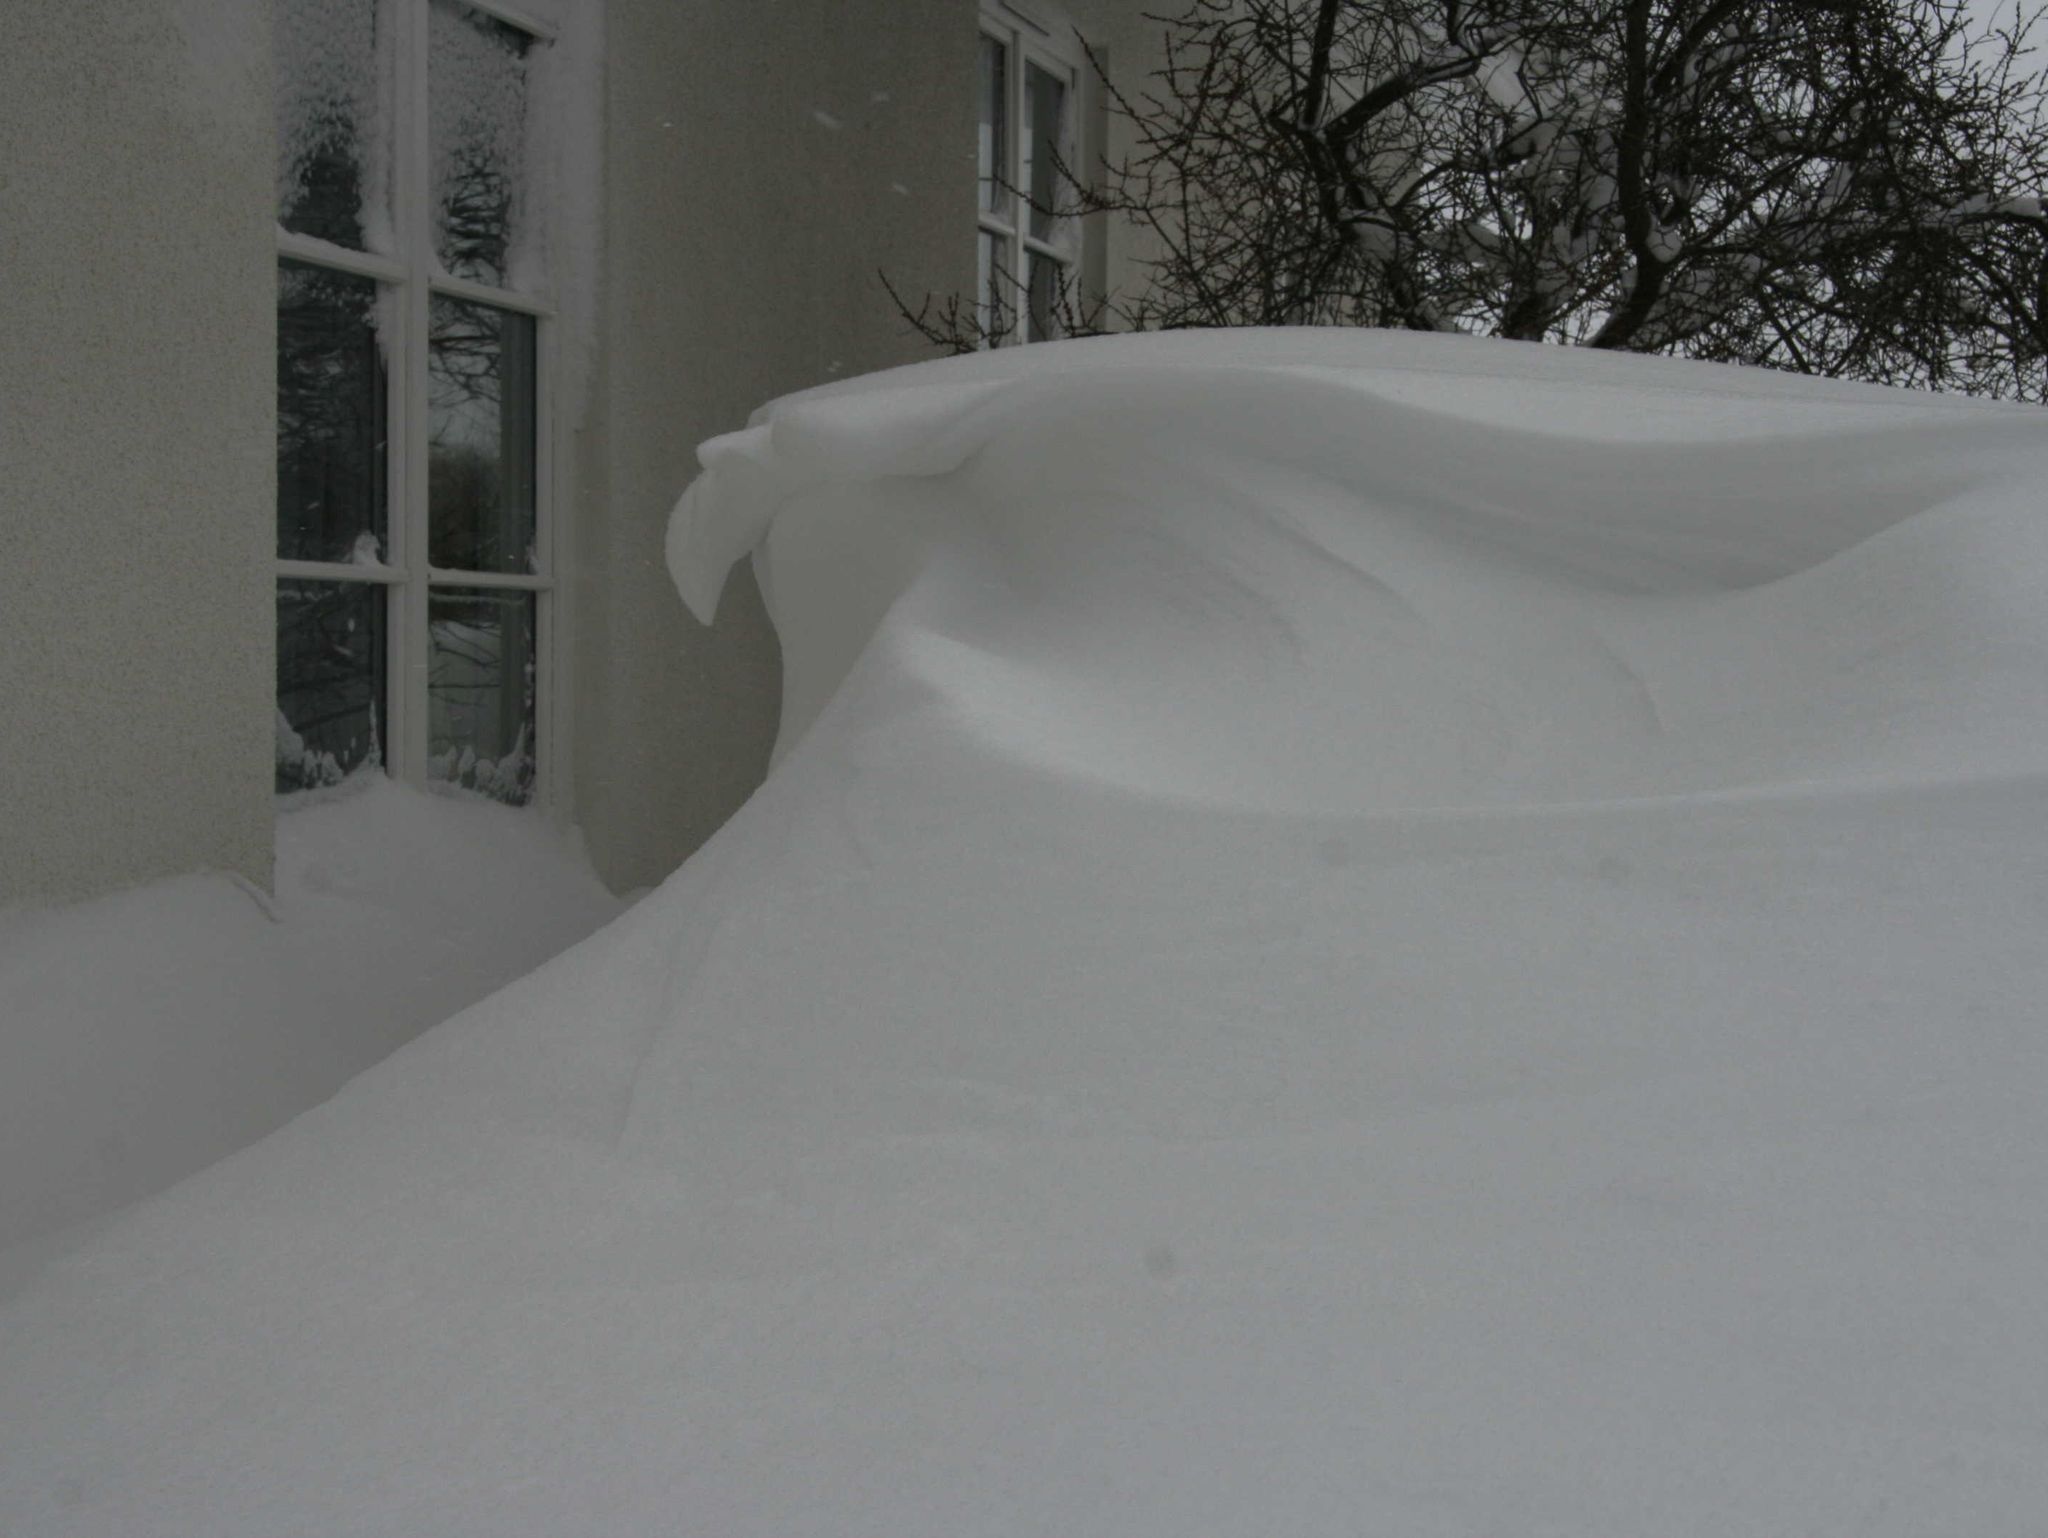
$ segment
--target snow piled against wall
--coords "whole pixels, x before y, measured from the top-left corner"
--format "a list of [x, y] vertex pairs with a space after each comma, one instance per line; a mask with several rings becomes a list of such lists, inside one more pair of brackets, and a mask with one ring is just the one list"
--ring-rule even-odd
[[779, 767], [670, 883], [584, 945], [412, 1044], [279, 1134], [130, 1214], [0, 1303], [0, 1528], [50, 1535], [701, 1533], [726, 1538], [991, 1534], [1834, 1535], [2026, 1534], [2048, 1507], [2048, 1116], [2048, 906], [2048, 543], [2040, 414], [1691, 365], [1434, 337], [1287, 333], [1069, 343], [922, 367], [782, 401], [707, 450], [670, 545], [677, 578], [700, 613], [751, 551], [782, 635], [791, 684]]
[[422, 1030], [525, 972], [610, 919], [620, 906], [598, 883], [575, 843], [535, 816], [464, 799], [425, 796], [371, 775], [279, 816], [274, 898], [218, 875], [185, 877], [58, 909], [0, 912], [0, 1245], [84, 1219], [168, 1185], [280, 1125]]

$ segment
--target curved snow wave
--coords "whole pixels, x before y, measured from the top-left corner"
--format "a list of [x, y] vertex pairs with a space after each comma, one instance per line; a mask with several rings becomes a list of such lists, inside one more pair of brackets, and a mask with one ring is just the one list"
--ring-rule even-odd
[[913, 676], [996, 756], [1159, 795], [1249, 807], [1340, 812], [1651, 796], [1843, 776], [1920, 778], [1958, 769], [2006, 773], [2041, 762], [2048, 708], [2048, 525], [2037, 515], [2043, 429], [2039, 415], [1839, 386], [1789, 390], [1770, 376], [1449, 340], [1352, 334], [1289, 353], [1285, 336], [1236, 339], [1220, 361], [1191, 338], [1126, 339], [1063, 349], [1034, 369], [1005, 356], [930, 366], [780, 402], [745, 432], [712, 443], [673, 524], [669, 559], [683, 593], [705, 618], [730, 562], [752, 549], [786, 657], [783, 750], [802, 734], [867, 650], [872, 674]]

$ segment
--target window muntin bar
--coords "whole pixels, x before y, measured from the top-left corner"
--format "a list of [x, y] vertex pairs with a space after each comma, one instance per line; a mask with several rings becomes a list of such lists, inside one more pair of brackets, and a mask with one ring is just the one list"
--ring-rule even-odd
[[409, 580], [409, 573], [403, 568], [376, 563], [302, 561], [282, 559], [275, 563], [276, 574], [281, 578], [290, 577], [321, 581], [360, 582], [385, 585], [403, 584]]

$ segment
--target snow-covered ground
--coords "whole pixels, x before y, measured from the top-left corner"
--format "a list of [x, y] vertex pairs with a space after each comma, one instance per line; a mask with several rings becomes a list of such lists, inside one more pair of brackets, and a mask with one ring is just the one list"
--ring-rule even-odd
[[278, 821], [274, 897], [220, 876], [190, 876], [59, 909], [0, 913], [0, 1281], [41, 1255], [43, 1237], [161, 1189], [279, 1126], [424, 1029], [519, 976], [613, 918], [622, 906], [598, 882], [576, 842], [533, 815], [466, 798], [422, 795], [373, 774], [321, 796], [292, 798]]
[[0, 1531], [32, 1535], [519, 1534], [888, 1535], [1032, 1534], [1785, 1535], [2037, 1534], [2048, 1504], [2048, 605], [2048, 418], [2000, 408], [1697, 366], [1428, 336], [1254, 333], [1076, 343], [923, 366], [790, 399], [708, 452], [670, 547], [685, 595], [707, 608], [730, 561], [754, 550], [789, 667], [784, 742], [770, 781], [679, 875], [596, 937], [394, 1055], [317, 1111], [114, 1223], [0, 1306]]

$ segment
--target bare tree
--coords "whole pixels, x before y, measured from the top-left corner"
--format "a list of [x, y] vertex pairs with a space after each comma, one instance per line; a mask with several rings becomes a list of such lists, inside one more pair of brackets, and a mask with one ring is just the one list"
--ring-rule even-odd
[[[1130, 156], [1089, 178], [1067, 167], [1060, 213], [1131, 220], [1153, 253], [1140, 290], [1064, 306], [1073, 332], [1235, 325], [1349, 324], [1439, 329], [1758, 363], [1806, 372], [2043, 399], [2048, 385], [2048, 230], [2040, 195], [2048, 169], [2041, 80], [2026, 67], [2035, 13], [1973, 36], [1963, 0], [1192, 0], [1185, 11], [1153, 18], [1164, 30], [1164, 64], [1135, 96], [1102, 81], [1132, 137]], [[929, 300], [915, 309], [898, 306], [935, 343], [965, 349], [996, 339], [973, 309]]]

